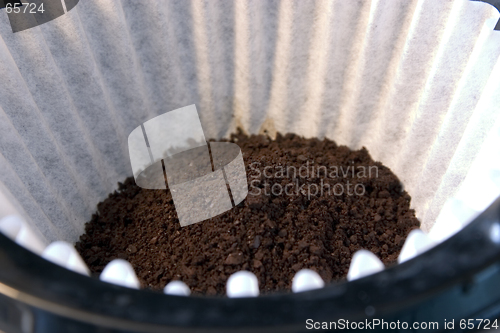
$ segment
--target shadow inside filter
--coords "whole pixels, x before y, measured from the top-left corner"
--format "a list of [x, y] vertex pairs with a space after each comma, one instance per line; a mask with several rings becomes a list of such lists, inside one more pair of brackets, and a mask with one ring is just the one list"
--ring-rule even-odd
[[250, 60], [254, 73], [264, 73], [261, 75], [251, 75], [250, 98], [251, 108], [249, 114], [249, 126], [256, 126], [248, 128], [250, 132], [258, 132], [265, 120], [269, 106], [273, 81], [273, 66], [275, 59], [278, 35], [279, 9], [280, 2], [276, 1], [261, 2], [257, 2], [258, 6], [250, 20], [250, 27], [254, 30], [263, 29], [267, 33], [262, 35], [258, 35], [250, 40]]

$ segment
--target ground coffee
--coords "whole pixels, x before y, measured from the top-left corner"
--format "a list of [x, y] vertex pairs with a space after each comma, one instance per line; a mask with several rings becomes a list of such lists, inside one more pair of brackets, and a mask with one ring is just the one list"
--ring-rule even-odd
[[143, 287], [160, 291], [170, 280], [180, 279], [190, 287], [193, 294], [225, 294], [226, 281], [231, 274], [240, 270], [249, 270], [257, 276], [262, 294], [290, 289], [294, 274], [303, 267], [316, 270], [327, 283], [345, 278], [354, 252], [362, 248], [374, 252], [387, 266], [395, 262], [406, 237], [411, 230], [419, 227], [419, 223], [410, 207], [410, 198], [395, 175], [379, 162], [374, 162], [365, 148], [353, 151], [330, 140], [306, 139], [293, 134], [280, 135], [274, 140], [262, 135], [247, 136], [240, 131], [229, 139], [241, 147], [247, 171], [249, 190], [247, 198], [233, 209], [217, 217], [185, 227], [180, 227], [169, 190], [148, 190], [137, 187], [132, 177], [119, 184], [119, 189], [98, 205], [97, 212], [88, 223], [76, 247], [95, 276], [99, 274], [108, 262], [116, 258], [126, 259], [132, 264]]

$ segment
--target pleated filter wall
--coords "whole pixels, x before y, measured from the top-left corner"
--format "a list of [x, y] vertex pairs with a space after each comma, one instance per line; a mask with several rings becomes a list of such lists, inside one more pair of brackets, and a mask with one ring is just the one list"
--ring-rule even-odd
[[500, 34], [492, 31], [500, 15], [493, 7], [480, 2], [435, 0], [297, 1], [149, 1], [85, 0], [65, 15], [41, 26], [13, 34], [6, 12], [0, 14], [0, 217], [18, 211], [44, 241], [76, 241], [98, 203], [117, 187], [116, 183], [132, 175], [127, 148], [127, 135], [143, 122], [159, 114], [195, 103], [207, 137], [220, 138], [228, 135], [239, 126], [251, 134], [264, 130], [270, 134], [292, 132], [309, 137], [329, 138], [355, 149], [366, 146], [373, 158], [392, 168], [412, 197], [412, 205], [426, 230], [432, 226], [446, 200], [455, 195], [484, 141], [499, 119], [500, 85]]

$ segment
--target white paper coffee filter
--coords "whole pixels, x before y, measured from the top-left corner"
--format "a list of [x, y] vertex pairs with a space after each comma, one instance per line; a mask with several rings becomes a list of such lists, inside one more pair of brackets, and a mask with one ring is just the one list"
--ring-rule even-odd
[[250, 133], [294, 132], [307, 137], [327, 137], [355, 149], [365, 146], [373, 157], [391, 168], [413, 198], [412, 205], [426, 230], [432, 226], [446, 200], [454, 196], [499, 114], [500, 96], [500, 35], [493, 30], [500, 14], [491, 6], [480, 2], [435, 0], [299, 1], [173, 1], [85, 0], [61, 17], [32, 29], [13, 34], [4, 9], [0, 13], [0, 217], [17, 210], [47, 242], [57, 240], [76, 241], [100, 201], [117, 188], [117, 183], [132, 175], [126, 138], [134, 128], [159, 114], [196, 103], [206, 138], [225, 137], [240, 126]]

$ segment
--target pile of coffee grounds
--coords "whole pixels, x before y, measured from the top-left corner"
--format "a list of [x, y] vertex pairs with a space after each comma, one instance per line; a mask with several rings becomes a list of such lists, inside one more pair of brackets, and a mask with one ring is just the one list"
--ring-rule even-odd
[[231, 210], [211, 219], [184, 227], [180, 227], [170, 191], [166, 190], [148, 190], [137, 187], [133, 178], [127, 178], [115, 192], [97, 206], [97, 211], [86, 225], [85, 232], [75, 246], [94, 275], [98, 275], [109, 261], [118, 258], [126, 259], [132, 264], [143, 288], [162, 290], [170, 280], [181, 280], [189, 286], [193, 294], [224, 295], [227, 279], [231, 274], [241, 270], [249, 270], [257, 276], [261, 294], [290, 290], [293, 277], [299, 269], [308, 268], [318, 272], [326, 283], [345, 279], [353, 254], [360, 249], [370, 250], [387, 265], [395, 263], [406, 237], [411, 230], [420, 227], [414, 211], [409, 208], [411, 199], [390, 169], [373, 160], [365, 148], [355, 151], [327, 139], [307, 139], [293, 134], [277, 135], [275, 141], [264, 135], [245, 135], [240, 131], [228, 140], [240, 145], [247, 171], [249, 190], [247, 198]]

